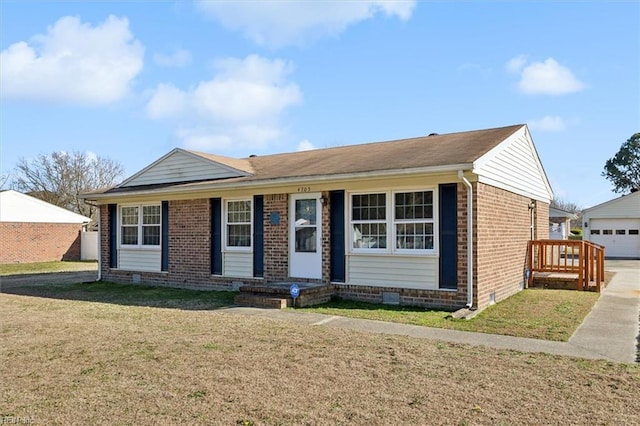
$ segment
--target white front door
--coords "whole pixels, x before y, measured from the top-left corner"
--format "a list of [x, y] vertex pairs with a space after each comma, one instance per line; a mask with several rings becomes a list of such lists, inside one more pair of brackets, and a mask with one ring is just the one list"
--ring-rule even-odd
[[295, 194], [290, 196], [290, 208], [289, 212], [290, 224], [290, 246], [290, 277], [322, 279], [322, 248], [321, 244], [322, 232], [322, 206], [320, 200], [321, 194]]

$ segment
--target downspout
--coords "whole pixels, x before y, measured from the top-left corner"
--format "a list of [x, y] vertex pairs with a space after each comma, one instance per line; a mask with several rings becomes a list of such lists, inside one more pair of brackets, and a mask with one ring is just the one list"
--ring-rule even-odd
[[458, 170], [458, 176], [467, 188], [467, 306], [468, 308], [472, 308], [473, 304], [473, 286], [474, 282], [473, 275], [473, 267], [474, 263], [473, 248], [474, 243], [473, 234], [473, 189], [471, 183], [466, 179], [462, 170]]
[[99, 205], [90, 203], [86, 200], [83, 202], [89, 206], [96, 207], [97, 212], [98, 232], [98, 270], [97, 277], [96, 281], [101, 281], [102, 253], [102, 249], [101, 240], [102, 236], [101, 231], [101, 210]]

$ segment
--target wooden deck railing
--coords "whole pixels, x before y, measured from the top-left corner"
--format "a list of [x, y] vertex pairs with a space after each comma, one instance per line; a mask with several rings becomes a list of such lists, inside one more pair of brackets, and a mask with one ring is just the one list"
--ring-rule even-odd
[[604, 255], [605, 247], [588, 241], [560, 240], [529, 240], [528, 254], [529, 286], [532, 284], [534, 272], [578, 273], [577, 290], [588, 290], [590, 283], [594, 283], [598, 292], [604, 282]]

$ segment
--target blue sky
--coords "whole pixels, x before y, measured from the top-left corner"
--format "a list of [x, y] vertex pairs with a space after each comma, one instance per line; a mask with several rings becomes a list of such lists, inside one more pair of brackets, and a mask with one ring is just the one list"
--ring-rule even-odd
[[631, 135], [640, 130], [640, 3], [636, 1], [489, 2], [423, 1], [293, 2], [153, 1], [105, 2], [3, 1], [0, 5], [0, 133], [2, 174], [10, 173], [19, 159], [59, 151], [84, 151], [120, 161], [130, 176], [176, 146], [235, 157], [327, 147], [527, 123], [556, 196], [586, 208], [617, 196], [601, 174], [604, 164]]

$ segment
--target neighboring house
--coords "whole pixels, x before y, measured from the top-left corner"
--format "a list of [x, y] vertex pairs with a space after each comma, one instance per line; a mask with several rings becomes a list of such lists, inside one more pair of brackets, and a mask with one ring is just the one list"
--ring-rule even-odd
[[579, 217], [574, 213], [551, 207], [549, 210], [549, 238], [552, 239], [565, 240], [569, 238], [571, 227], [571, 221], [575, 220]]
[[603, 203], [584, 210], [583, 215], [583, 239], [606, 246], [605, 257], [610, 258], [631, 258], [640, 259], [640, 190]]
[[83, 226], [90, 222], [90, 218], [75, 213], [30, 196], [11, 190], [0, 191], [0, 264], [15, 263], [23, 263], [66, 260], [81, 260], [81, 233]]
[[372, 302], [391, 301], [403, 304], [454, 309], [466, 306], [481, 308], [523, 289], [528, 239], [548, 237], [549, 209], [552, 192], [526, 124], [507, 127], [365, 144], [238, 159], [175, 149], [115, 187], [83, 196], [100, 206], [101, 275], [104, 280], [120, 282], [142, 282], [207, 289], [235, 289], [240, 285], [301, 282], [320, 283], [331, 287], [335, 296]]

